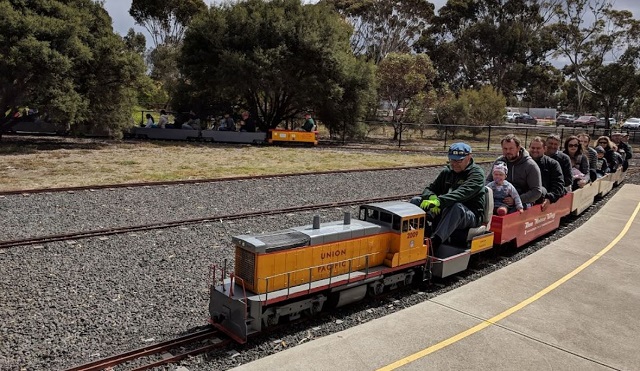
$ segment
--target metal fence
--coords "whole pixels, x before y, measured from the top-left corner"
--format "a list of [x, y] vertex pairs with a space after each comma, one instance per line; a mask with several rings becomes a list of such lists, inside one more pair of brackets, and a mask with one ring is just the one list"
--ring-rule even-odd
[[[399, 135], [393, 140], [395, 131], [392, 123], [384, 122], [365, 122], [368, 129], [366, 139], [388, 140], [389, 144], [395, 143], [399, 148], [423, 147], [428, 144], [433, 148], [447, 149], [450, 144], [457, 141], [471, 142], [478, 149], [486, 148], [486, 150], [499, 149], [500, 139], [509, 134], [516, 134], [525, 147], [533, 137], [539, 136], [545, 138], [550, 134], [556, 134], [563, 140], [569, 136], [587, 132], [593, 142], [600, 136], [609, 136], [615, 132], [620, 132], [618, 129], [568, 127], [549, 125], [516, 125], [515, 124], [490, 126], [451, 125], [420, 125], [408, 123], [397, 124]], [[630, 143], [640, 143], [640, 131], [627, 131]]]

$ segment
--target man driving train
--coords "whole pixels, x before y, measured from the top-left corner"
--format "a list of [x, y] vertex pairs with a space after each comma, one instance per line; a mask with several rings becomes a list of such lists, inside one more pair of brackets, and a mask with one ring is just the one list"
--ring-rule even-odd
[[478, 227], [483, 221], [485, 202], [484, 170], [476, 164], [472, 157], [472, 149], [468, 144], [460, 142], [451, 145], [448, 152], [449, 163], [433, 182], [426, 187], [420, 196], [414, 197], [410, 202], [419, 206], [427, 212], [428, 218], [432, 220], [431, 235], [432, 247], [436, 249], [451, 237], [465, 239], [469, 228]]

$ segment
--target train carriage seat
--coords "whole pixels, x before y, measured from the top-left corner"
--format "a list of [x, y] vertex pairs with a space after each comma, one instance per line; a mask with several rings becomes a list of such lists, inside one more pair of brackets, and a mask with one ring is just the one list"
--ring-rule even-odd
[[467, 241], [471, 241], [475, 237], [483, 234], [490, 228], [492, 215], [493, 215], [494, 204], [492, 188], [485, 187], [485, 207], [482, 225], [474, 228], [470, 228], [467, 235]]

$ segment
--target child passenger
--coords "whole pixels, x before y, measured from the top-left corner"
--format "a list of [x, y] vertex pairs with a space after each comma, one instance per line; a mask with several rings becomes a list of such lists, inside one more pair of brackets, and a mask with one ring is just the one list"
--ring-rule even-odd
[[[493, 181], [486, 185], [493, 190], [494, 206], [494, 214], [502, 216], [515, 211], [522, 213], [524, 208], [518, 192], [512, 184], [505, 179], [508, 171], [506, 164], [502, 163], [497, 163], [493, 168], [492, 174], [493, 176]], [[510, 207], [502, 201], [507, 197], [511, 197], [514, 201], [514, 206]]]
[[598, 145], [595, 149], [597, 153], [597, 164], [596, 168], [597, 176], [598, 178], [602, 177], [607, 173], [609, 172], [609, 169], [607, 161], [605, 158], [605, 151], [603, 147]]

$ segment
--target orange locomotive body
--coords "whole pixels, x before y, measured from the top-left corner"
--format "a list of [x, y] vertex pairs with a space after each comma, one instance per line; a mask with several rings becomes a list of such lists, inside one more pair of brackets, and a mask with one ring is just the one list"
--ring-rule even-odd
[[303, 144], [316, 146], [318, 143], [318, 131], [313, 131], [309, 132], [296, 130], [276, 129], [270, 129], [267, 136], [267, 142], [271, 144], [295, 143], [299, 143]]
[[345, 220], [320, 225], [319, 219], [314, 219], [314, 224], [260, 235], [245, 235], [233, 237], [233, 242], [236, 247], [235, 273], [211, 286], [210, 312], [213, 323], [240, 342], [244, 342], [249, 334], [260, 331], [263, 327], [277, 323], [282, 317], [295, 318], [304, 313], [313, 313], [321, 310], [327, 301], [332, 300], [337, 307], [362, 299], [368, 292], [379, 293], [386, 287], [411, 282], [416, 271], [409, 268], [424, 265], [427, 259], [428, 246], [424, 240], [425, 216], [424, 210], [405, 202], [388, 202], [361, 206], [360, 219], [352, 221], [349, 214], [345, 214]]
[[[415, 277], [429, 279], [432, 265], [442, 266], [435, 275], [444, 276], [466, 269], [471, 249], [442, 249], [448, 253], [446, 257], [434, 257], [429, 254], [430, 241], [425, 238], [426, 213], [411, 203], [398, 201], [361, 205], [359, 219], [352, 221], [348, 213], [343, 221], [320, 224], [318, 219], [311, 225], [258, 235], [245, 235], [233, 237], [233, 242], [236, 247], [235, 272], [228, 277], [217, 277], [220, 270], [214, 268], [214, 281], [211, 287], [210, 313], [212, 323], [240, 342], [245, 342], [250, 334], [261, 331], [263, 327], [278, 323], [282, 317], [293, 319], [304, 313], [312, 314], [323, 309], [328, 302], [333, 307], [339, 307], [362, 299], [368, 293], [377, 295], [386, 289], [412, 283]], [[477, 240], [479, 246], [492, 246], [493, 234], [488, 232]]]

